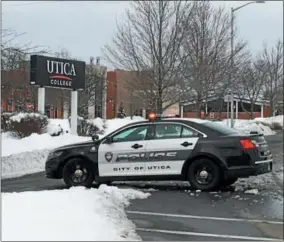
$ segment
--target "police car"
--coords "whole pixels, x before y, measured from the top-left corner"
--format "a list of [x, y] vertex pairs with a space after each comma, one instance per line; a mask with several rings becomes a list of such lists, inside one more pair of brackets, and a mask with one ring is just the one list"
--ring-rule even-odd
[[210, 190], [233, 184], [237, 179], [272, 172], [273, 158], [263, 135], [256, 134], [250, 135], [243, 134], [233, 129], [215, 122], [199, 119], [191, 119], [175, 117], [166, 117], [150, 114], [148, 120], [131, 123], [120, 128], [100, 139], [96, 134], [90, 142], [84, 142], [61, 147], [54, 150], [49, 154], [45, 165], [46, 177], [53, 179], [63, 179], [68, 186], [84, 186], [89, 187], [95, 182], [99, 184], [106, 184], [116, 181], [176, 180], [188, 181], [193, 189]]

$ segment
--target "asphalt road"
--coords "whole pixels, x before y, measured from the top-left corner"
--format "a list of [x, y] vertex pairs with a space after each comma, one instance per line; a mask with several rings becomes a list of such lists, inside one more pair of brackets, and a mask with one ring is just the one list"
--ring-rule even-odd
[[[277, 197], [264, 192], [254, 195], [244, 193], [244, 191], [234, 191], [234, 187], [216, 193], [200, 192], [190, 191], [190, 186], [186, 183], [170, 182], [155, 182], [118, 184], [119, 187], [125, 188], [130, 186], [135, 189], [139, 189], [151, 193], [150, 198], [143, 200], [134, 200], [131, 205], [127, 208], [128, 217], [136, 224], [137, 232], [143, 240], [152, 241], [158, 241], [165, 240], [170, 241], [177, 240], [181, 241], [198, 240], [219, 240], [269, 240], [273, 238], [283, 240], [283, 191], [283, 184], [279, 181], [272, 183], [268, 189], [277, 193]], [[66, 188], [61, 180], [53, 180], [45, 179], [43, 172], [35, 174], [1, 181], [2, 192], [16, 192], [61, 189]], [[273, 136], [266, 137], [275, 160], [275, 170], [283, 171], [283, 132]]]

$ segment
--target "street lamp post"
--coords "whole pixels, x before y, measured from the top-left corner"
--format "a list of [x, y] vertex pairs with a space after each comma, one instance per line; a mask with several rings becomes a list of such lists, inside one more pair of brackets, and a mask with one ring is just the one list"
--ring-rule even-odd
[[251, 4], [256, 3], [265, 3], [265, 1], [252, 1], [235, 8], [232, 7], [231, 10], [231, 59], [231, 64], [230, 79], [231, 93], [230, 98], [231, 116], [231, 126], [233, 129], [234, 111], [234, 91], [233, 82], [234, 64], [234, 13], [238, 10]]

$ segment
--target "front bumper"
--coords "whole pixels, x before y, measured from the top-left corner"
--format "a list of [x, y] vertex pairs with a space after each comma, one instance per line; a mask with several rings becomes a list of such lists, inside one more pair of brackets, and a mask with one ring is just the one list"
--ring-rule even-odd
[[61, 177], [60, 171], [60, 167], [59, 165], [60, 163], [58, 158], [51, 158], [53, 159], [48, 159], [45, 164], [45, 174], [46, 178], [55, 179], [60, 179]]
[[228, 178], [233, 177], [242, 178], [246, 178], [251, 176], [255, 176], [272, 172], [273, 166], [273, 159], [268, 159], [270, 160], [262, 160], [254, 162], [254, 165], [252, 166], [247, 166], [235, 167], [229, 168], [227, 172], [226, 173], [226, 177]]

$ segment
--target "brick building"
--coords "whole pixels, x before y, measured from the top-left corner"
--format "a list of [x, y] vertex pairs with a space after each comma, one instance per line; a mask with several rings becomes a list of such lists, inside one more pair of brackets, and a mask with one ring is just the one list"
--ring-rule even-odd
[[[225, 119], [230, 118], [230, 110], [227, 108], [230, 108], [230, 103], [227, 102], [226, 97], [222, 98], [212, 97], [208, 99], [207, 106], [204, 102], [202, 105], [201, 112], [201, 118], [221, 119]], [[250, 111], [251, 107], [250, 101], [243, 99], [241, 105], [241, 101], [238, 97], [234, 97], [234, 118], [241, 119], [251, 119], [250, 114], [246, 111]], [[269, 117], [271, 112], [270, 108], [267, 102], [259, 101], [254, 102], [253, 118], [262, 117]], [[184, 117], [193, 118], [197, 118], [198, 116], [197, 106], [194, 100], [193, 101], [185, 102], [180, 103], [183, 114]], [[207, 112], [207, 117], [206, 115]]]
[[[22, 71], [2, 71], [1, 74], [2, 81], [1, 84], [1, 112], [37, 112], [37, 97], [38, 95], [36, 87], [32, 87], [29, 83], [30, 79], [30, 73], [24, 70]], [[63, 118], [63, 111], [64, 103], [70, 101], [70, 92], [65, 90], [50, 88], [46, 88], [45, 97], [46, 107], [46, 113], [49, 117], [54, 118]]]
[[135, 76], [135, 72], [128, 71], [116, 69], [113, 71], [107, 71], [107, 87], [106, 110], [107, 110], [106, 117], [109, 119], [116, 117], [121, 105], [124, 109], [127, 116], [136, 114], [141, 115], [141, 110], [143, 106], [142, 100], [139, 100], [139, 98], [133, 96], [129, 88], [129, 83], [136, 81]]

